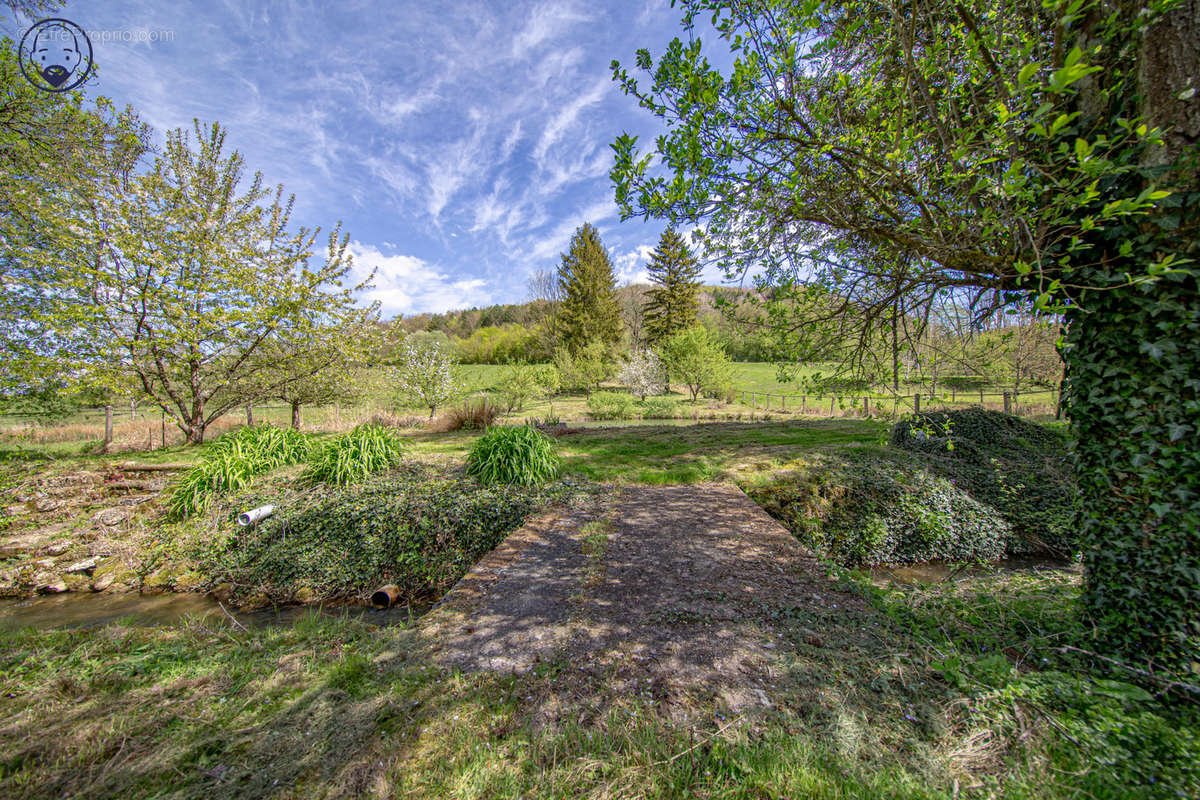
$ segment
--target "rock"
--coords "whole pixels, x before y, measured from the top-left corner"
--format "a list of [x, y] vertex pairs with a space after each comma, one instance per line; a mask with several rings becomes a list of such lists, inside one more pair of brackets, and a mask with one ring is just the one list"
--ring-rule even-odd
[[56, 574], [50, 573], [39, 573], [34, 580], [35, 588], [37, 592], [46, 594], [67, 592], [68, 588], [67, 584], [61, 577]]
[[228, 602], [232, 596], [233, 592], [233, 586], [229, 583], [222, 583], [212, 588], [208, 593], [210, 597], [219, 602]]
[[69, 565], [65, 568], [65, 572], [70, 573], [90, 572], [96, 568], [98, 562], [96, 558], [88, 558]]
[[62, 554], [72, 547], [72, 542], [68, 540], [64, 540], [60, 539], [42, 548], [42, 553], [52, 556], [57, 556]]
[[94, 522], [106, 526], [116, 526], [126, 521], [131, 515], [131, 509], [122, 507], [114, 507], [110, 508], [102, 509], [94, 514], [92, 518]]
[[321, 599], [320, 595], [310, 587], [305, 586], [298, 589], [294, 592], [293, 599], [297, 602], [303, 604], [307, 604], [315, 602]]
[[[95, 591], [118, 591], [120, 586], [126, 586], [136, 582], [136, 575], [120, 558], [112, 557], [102, 560], [92, 573], [92, 586]], [[94, 589], [99, 584], [102, 589]]]
[[36, 532], [15, 536], [0, 544], [0, 558], [12, 558], [35, 553], [47, 546], [51, 542], [44, 533]]
[[115, 576], [114, 572], [109, 572], [93, 579], [90, 587], [93, 592], [101, 592], [113, 586], [115, 582]]
[[51, 558], [43, 558], [35, 561], [34, 564], [44, 569], [51, 569], [56, 566], [56, 562]]
[[51, 498], [40, 498], [34, 502], [34, 509], [40, 513], [47, 513], [58, 509], [64, 505], [62, 500]]

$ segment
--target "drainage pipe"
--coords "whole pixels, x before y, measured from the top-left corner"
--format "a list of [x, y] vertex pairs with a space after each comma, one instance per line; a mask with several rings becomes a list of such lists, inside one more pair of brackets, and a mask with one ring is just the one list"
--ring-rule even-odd
[[240, 514], [237, 518], [238, 524], [244, 527], [254, 524], [270, 516], [275, 512], [275, 505], [265, 505]]

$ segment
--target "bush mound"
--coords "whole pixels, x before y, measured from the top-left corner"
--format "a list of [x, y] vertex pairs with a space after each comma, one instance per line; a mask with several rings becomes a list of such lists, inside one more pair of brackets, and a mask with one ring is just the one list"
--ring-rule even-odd
[[587, 402], [589, 415], [596, 420], [620, 420], [631, 419], [635, 416], [633, 396], [623, 392], [597, 391], [588, 396]]
[[215, 582], [231, 582], [242, 594], [276, 602], [363, 597], [381, 585], [392, 583], [401, 588], [403, 600], [432, 599], [449, 589], [468, 568], [541, 506], [563, 496], [565, 488], [560, 485], [539, 489], [505, 486], [483, 487], [458, 475], [419, 465], [411, 465], [351, 486], [317, 485], [305, 494], [284, 499], [269, 495], [238, 498], [238, 508], [274, 502], [280, 506], [275, 515], [250, 528], [240, 529], [216, 541], [207, 541], [200, 556], [201, 569]]
[[373, 424], [363, 424], [348, 433], [337, 437], [319, 450], [302, 474], [302, 479], [309, 482], [323, 482], [343, 485], [361, 480], [374, 473], [390, 469], [400, 464], [405, 456], [407, 441], [393, 429]]
[[838, 456], [820, 456], [780, 475], [768, 484], [747, 488], [747, 494], [815, 551], [846, 566], [917, 563], [939, 560], [950, 561], [995, 560], [1005, 553], [1013, 529], [999, 512], [977, 501], [953, 481], [927, 470], [916, 458], [884, 450], [861, 449]]
[[893, 427], [890, 443], [895, 448], [924, 455], [929, 471], [955, 480], [977, 500], [998, 510], [1016, 534], [1009, 546], [1010, 554], [1040, 553], [1068, 557], [1078, 549], [1072, 518], [1075, 489], [1065, 437], [1051, 429], [1010, 415], [978, 408], [954, 411], [921, 413], [902, 420]]
[[557, 476], [561, 464], [553, 441], [531, 425], [494, 427], [474, 442], [468, 454], [466, 472], [484, 484], [509, 484], [532, 486], [549, 480]]
[[174, 518], [181, 519], [204, 510], [217, 495], [246, 489], [254, 477], [282, 466], [302, 462], [310, 455], [312, 447], [310, 438], [297, 430], [262, 423], [225, 434], [211, 443], [198, 464], [182, 476], [169, 497], [169, 512]]
[[642, 416], [646, 419], [674, 419], [678, 413], [678, 404], [675, 399], [668, 397], [649, 397], [641, 402], [641, 408]]

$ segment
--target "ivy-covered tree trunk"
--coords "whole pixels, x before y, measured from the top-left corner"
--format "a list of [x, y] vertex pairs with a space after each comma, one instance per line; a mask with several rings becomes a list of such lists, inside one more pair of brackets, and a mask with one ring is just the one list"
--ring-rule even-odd
[[[1067, 370], [1066, 410], [1075, 439], [1079, 523], [1085, 570], [1084, 611], [1103, 646], [1128, 659], [1184, 668], [1200, 660], [1200, 263], [1200, 101], [1194, 81], [1200, 72], [1200, 0], [1183, 0], [1148, 31], [1141, 48], [1138, 97], [1147, 121], [1167, 132], [1161, 145], [1147, 149], [1132, 180], [1158, 181], [1175, 192], [1171, 202], [1133, 223], [1133, 230], [1110, 226], [1108, 254], [1101, 269], [1084, 269], [1071, 282], [1094, 287], [1075, 296], [1064, 357]], [[1166, 257], [1174, 258], [1176, 266], [1152, 282], [1129, 285], [1129, 276]], [[1110, 244], [1120, 240], [1140, 243], [1123, 255]]]
[[[1179, 667], [1200, 659], [1200, 440], [1196, 425], [1200, 412], [1200, 288], [1195, 269], [1145, 286], [1086, 292], [1080, 303], [1089, 310], [1072, 315], [1065, 354], [1068, 378], [1066, 408], [1075, 442], [1079, 526], [1085, 572], [1084, 609], [1103, 646], [1138, 662], [1149, 659]], [[1123, 277], [1114, 273], [1112, 282], [1123, 283]]]

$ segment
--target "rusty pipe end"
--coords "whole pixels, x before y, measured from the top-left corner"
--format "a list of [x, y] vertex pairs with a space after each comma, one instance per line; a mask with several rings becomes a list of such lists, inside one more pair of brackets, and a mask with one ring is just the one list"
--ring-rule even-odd
[[370, 598], [371, 605], [376, 608], [383, 609], [389, 608], [397, 602], [400, 596], [400, 588], [392, 583], [379, 588], [373, 592]]

